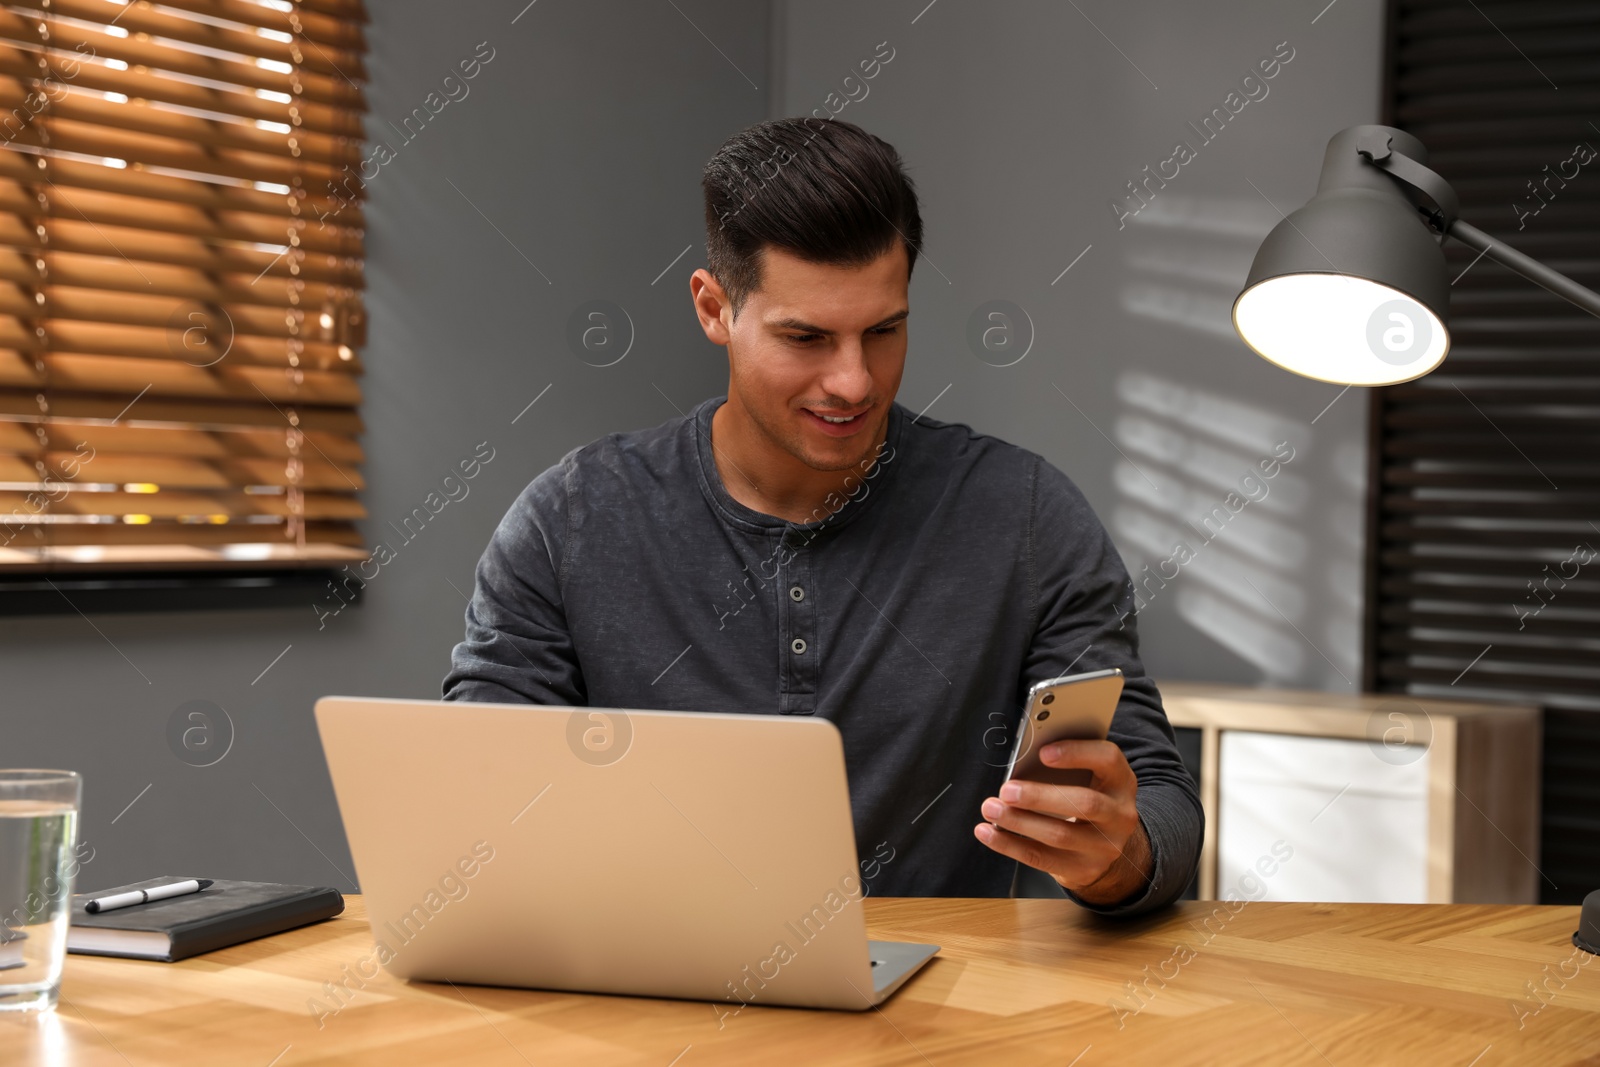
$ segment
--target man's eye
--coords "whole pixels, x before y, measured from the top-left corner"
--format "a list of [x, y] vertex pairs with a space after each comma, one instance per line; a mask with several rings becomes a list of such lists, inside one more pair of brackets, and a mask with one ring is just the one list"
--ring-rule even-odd
[[[785, 335], [785, 341], [796, 344], [808, 344], [820, 339], [821, 335], [814, 333], [796, 334]], [[874, 335], [885, 336], [894, 334], [898, 329], [898, 324], [888, 326], [873, 328], [868, 331]]]

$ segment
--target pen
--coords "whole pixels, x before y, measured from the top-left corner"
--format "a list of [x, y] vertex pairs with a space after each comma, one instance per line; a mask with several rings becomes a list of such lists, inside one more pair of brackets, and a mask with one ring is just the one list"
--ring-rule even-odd
[[90, 900], [85, 906], [86, 912], [92, 914], [198, 892], [214, 884], [212, 879], [190, 879], [183, 881], [145, 889], [130, 891]]

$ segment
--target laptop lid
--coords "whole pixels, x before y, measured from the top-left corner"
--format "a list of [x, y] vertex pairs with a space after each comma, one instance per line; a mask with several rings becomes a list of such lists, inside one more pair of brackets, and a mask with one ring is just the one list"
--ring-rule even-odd
[[875, 1002], [841, 738], [832, 722], [816, 718], [328, 697], [316, 703], [317, 724], [375, 938], [378, 963], [400, 978], [858, 1010]]

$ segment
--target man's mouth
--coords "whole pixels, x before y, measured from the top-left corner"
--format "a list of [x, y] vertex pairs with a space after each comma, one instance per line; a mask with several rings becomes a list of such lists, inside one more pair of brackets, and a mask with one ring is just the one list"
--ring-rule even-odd
[[802, 409], [812, 423], [824, 432], [834, 436], [843, 436], [854, 432], [864, 425], [866, 414], [873, 409], [869, 406], [853, 412], [829, 410]]

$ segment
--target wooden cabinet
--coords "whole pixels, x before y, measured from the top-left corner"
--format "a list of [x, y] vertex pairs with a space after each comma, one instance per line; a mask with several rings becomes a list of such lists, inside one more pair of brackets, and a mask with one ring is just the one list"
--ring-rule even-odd
[[1541, 715], [1537, 707], [1436, 700], [1399, 694], [1349, 695], [1168, 682], [1159, 686], [1170, 722], [1201, 731], [1200, 791], [1207, 821], [1199, 879], [1200, 898], [1433, 903], [1537, 903], [1541, 875], [1538, 870]]

